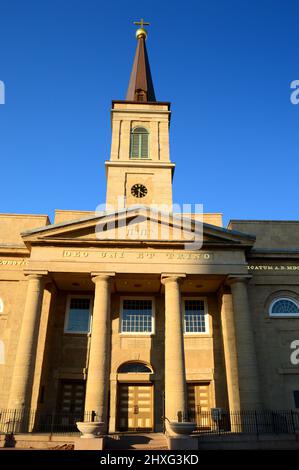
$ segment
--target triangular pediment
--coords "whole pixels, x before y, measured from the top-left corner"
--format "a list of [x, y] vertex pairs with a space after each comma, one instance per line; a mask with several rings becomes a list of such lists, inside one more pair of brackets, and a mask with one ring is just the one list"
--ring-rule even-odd
[[47, 244], [52, 243], [67, 244], [101, 244], [106, 243], [113, 244], [164, 244], [179, 245], [196, 243], [199, 249], [203, 246], [252, 246], [255, 240], [253, 236], [204, 223], [183, 215], [164, 213], [143, 206], [120, 210], [116, 212], [103, 212], [84, 218], [50, 225], [22, 233], [22, 238], [27, 245], [34, 244]]

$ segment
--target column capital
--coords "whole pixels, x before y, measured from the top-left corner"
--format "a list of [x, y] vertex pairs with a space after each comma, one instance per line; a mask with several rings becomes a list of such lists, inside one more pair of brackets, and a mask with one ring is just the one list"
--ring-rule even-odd
[[46, 271], [37, 271], [25, 270], [24, 272], [24, 276], [25, 274], [27, 280], [46, 280], [47, 277], [49, 273], [45, 270]]
[[186, 274], [184, 273], [162, 273], [161, 276], [161, 282], [164, 286], [165, 285], [171, 282], [181, 283], [186, 277]]
[[116, 273], [110, 272], [92, 272], [91, 274], [92, 280], [95, 284], [100, 281], [107, 281], [109, 282], [114, 277]]
[[249, 275], [243, 274], [245, 275], [228, 275], [225, 281], [225, 284], [230, 286], [235, 283], [242, 283], [247, 284], [248, 282], [252, 277], [253, 276]]
[[36, 271], [32, 269], [24, 269], [23, 273], [24, 273], [25, 276], [33, 276], [44, 277], [48, 276], [49, 272], [49, 271], [44, 270], [40, 270]]

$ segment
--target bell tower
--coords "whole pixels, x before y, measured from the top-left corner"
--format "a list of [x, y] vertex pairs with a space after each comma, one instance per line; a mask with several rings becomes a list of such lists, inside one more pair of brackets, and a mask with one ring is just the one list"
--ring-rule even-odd
[[139, 204], [146, 205], [155, 204], [172, 205], [172, 181], [175, 165], [170, 161], [169, 148], [170, 103], [157, 101], [153, 85], [146, 46], [147, 33], [144, 26], [149, 24], [142, 21], [135, 23], [141, 27], [136, 31], [137, 47], [125, 101], [112, 101], [112, 139], [110, 160], [105, 162], [107, 182], [106, 205], [118, 208], [119, 202], [123, 201], [121, 207], [126, 207]]

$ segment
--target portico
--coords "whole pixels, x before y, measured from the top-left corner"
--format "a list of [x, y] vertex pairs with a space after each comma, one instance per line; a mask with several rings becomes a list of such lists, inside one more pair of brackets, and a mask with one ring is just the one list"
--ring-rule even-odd
[[[104, 419], [108, 431], [113, 432], [119, 428], [120, 399], [122, 411], [129, 396], [136, 396], [144, 406], [135, 405], [135, 411], [141, 414], [151, 430], [163, 430], [163, 416], [171, 420], [182, 420], [200, 408], [204, 411], [214, 407], [230, 408], [231, 410], [256, 409], [260, 406], [258, 375], [248, 315], [247, 285], [249, 281], [244, 253], [253, 241], [251, 237], [204, 225], [204, 244], [200, 250], [184, 250], [182, 245], [177, 243], [136, 242], [115, 240], [108, 243], [91, 238], [97, 224], [104, 223], [106, 215], [69, 223], [50, 226], [22, 234], [24, 241], [32, 252], [26, 270], [28, 274], [28, 287], [24, 317], [34, 319], [21, 330], [20, 345], [31, 345], [30, 353], [20, 353], [15, 367], [25, 374], [31, 371], [33, 387], [29, 385], [29, 379], [22, 377], [22, 391], [16, 386], [19, 374], [15, 374], [9, 397], [10, 406], [19, 407], [25, 402], [41, 410], [66, 411], [69, 398], [74, 401], [70, 409], [79, 413], [94, 414]], [[83, 318], [76, 318], [79, 299], [89, 299], [90, 327], [85, 333], [76, 329]], [[120, 372], [123, 365], [139, 363], [149, 368], [147, 372]], [[51, 302], [43, 303], [44, 278], [54, 286]], [[46, 334], [36, 328], [37, 318], [47, 316]], [[237, 333], [242, 339], [242, 354], [237, 355]], [[28, 369], [18, 366], [28, 356]], [[140, 327], [133, 323], [135, 307]], [[119, 385], [127, 384], [126, 392]], [[197, 313], [197, 308], [204, 309]]]

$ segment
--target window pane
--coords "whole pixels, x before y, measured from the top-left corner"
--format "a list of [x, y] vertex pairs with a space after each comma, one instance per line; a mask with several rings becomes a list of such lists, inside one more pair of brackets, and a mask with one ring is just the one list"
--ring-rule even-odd
[[70, 306], [68, 314], [68, 318], [67, 331], [70, 332], [84, 332], [89, 333], [90, 317], [90, 299], [84, 298], [72, 298], [70, 302]]
[[147, 158], [148, 156], [148, 134], [141, 134], [141, 139], [140, 154], [141, 158]]
[[299, 309], [295, 302], [289, 299], [281, 299], [276, 301], [272, 307], [271, 313], [274, 314], [299, 314]]
[[136, 363], [128, 363], [124, 364], [119, 368], [118, 372], [121, 373], [152, 373], [151, 369], [149, 367], [142, 363], [138, 363], [134, 362]]
[[204, 301], [202, 300], [185, 300], [185, 308], [184, 317], [185, 331], [186, 333], [191, 332], [205, 332], [206, 330], [205, 318]]
[[134, 157], [138, 157], [139, 155], [139, 141], [140, 135], [136, 134], [132, 134], [131, 137], [131, 156]]
[[121, 329], [122, 332], [152, 332], [152, 300], [135, 300], [125, 299], [123, 302], [123, 307]]

